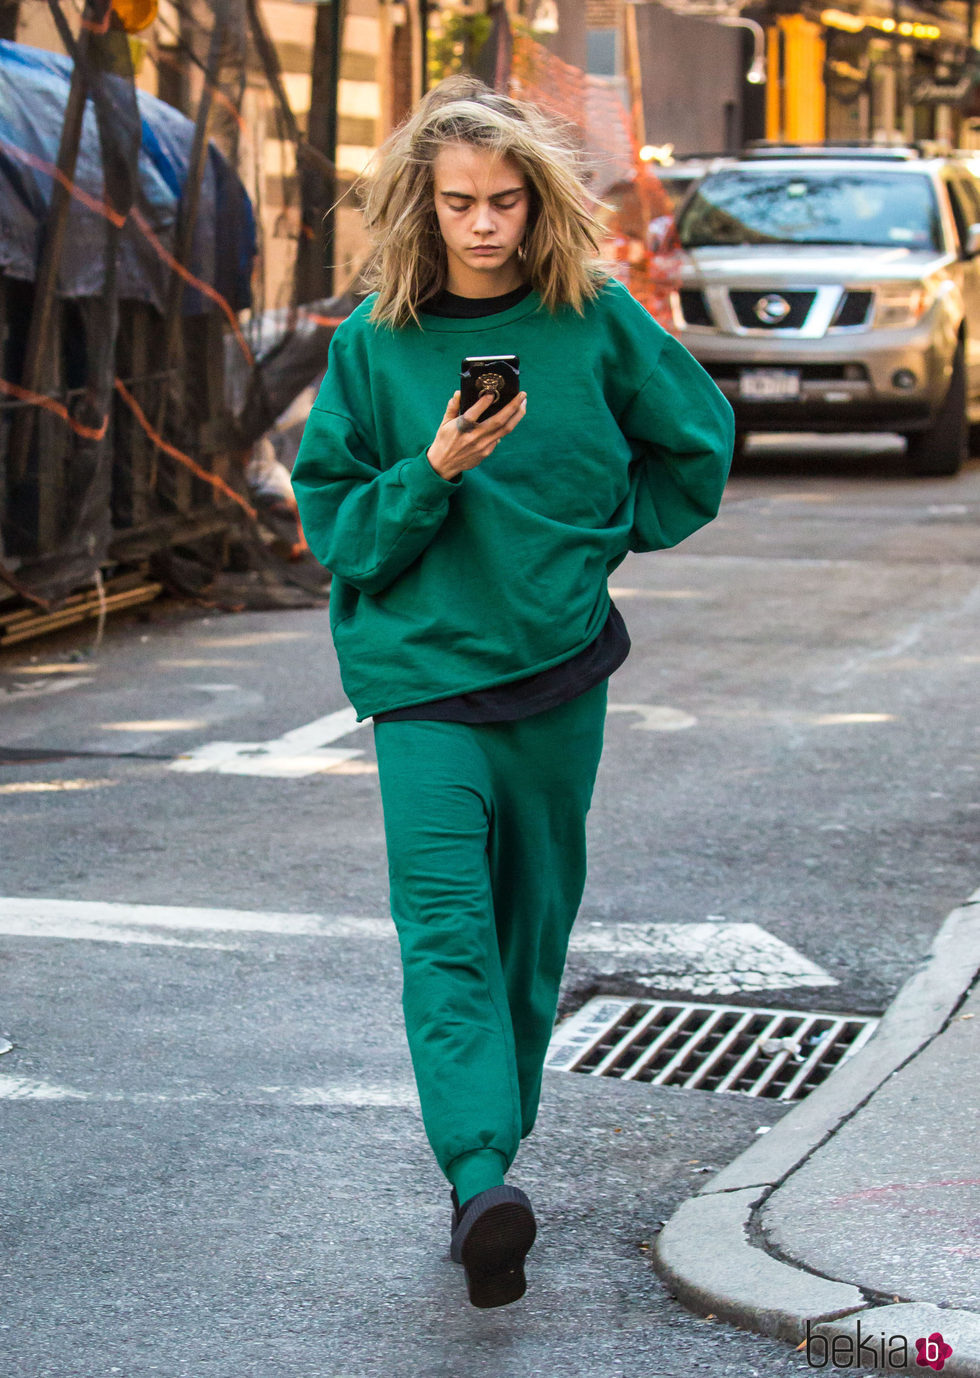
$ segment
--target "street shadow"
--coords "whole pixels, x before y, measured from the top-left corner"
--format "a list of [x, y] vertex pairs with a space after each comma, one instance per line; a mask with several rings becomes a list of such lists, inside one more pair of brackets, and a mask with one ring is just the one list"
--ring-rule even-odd
[[[731, 473], [736, 477], [779, 478], [796, 477], [817, 478], [824, 477], [866, 479], [916, 479], [923, 482], [923, 476], [915, 474], [907, 458], [905, 442], [898, 436], [855, 434], [829, 435], [754, 434], [748, 436], [741, 452], [736, 454]], [[970, 460], [970, 467], [975, 467], [978, 461]]]

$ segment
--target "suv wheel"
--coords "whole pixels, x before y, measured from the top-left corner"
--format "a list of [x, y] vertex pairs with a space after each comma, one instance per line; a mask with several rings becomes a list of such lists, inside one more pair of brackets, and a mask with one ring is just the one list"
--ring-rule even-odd
[[946, 397], [930, 429], [907, 437], [907, 456], [913, 472], [922, 476], [951, 476], [957, 473], [969, 455], [969, 427], [966, 409], [966, 373], [964, 344], [961, 339], [954, 355], [951, 381]]

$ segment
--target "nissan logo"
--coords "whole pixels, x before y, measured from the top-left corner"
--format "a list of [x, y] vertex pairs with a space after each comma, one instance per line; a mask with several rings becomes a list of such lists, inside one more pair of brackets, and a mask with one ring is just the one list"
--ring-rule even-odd
[[786, 317], [791, 311], [790, 304], [781, 296], [777, 294], [769, 294], [760, 298], [754, 305], [754, 313], [761, 322], [768, 325], [776, 325]]

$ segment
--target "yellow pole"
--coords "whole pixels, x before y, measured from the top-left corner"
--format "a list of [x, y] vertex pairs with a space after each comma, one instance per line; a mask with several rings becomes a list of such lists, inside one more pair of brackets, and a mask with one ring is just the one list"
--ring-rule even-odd
[[782, 96], [781, 31], [775, 24], [767, 30], [767, 78], [765, 98], [765, 137], [771, 141], [777, 141], [783, 138]]
[[825, 136], [825, 89], [823, 75], [825, 44], [820, 26], [799, 15], [781, 16], [779, 22], [784, 34], [785, 52], [785, 86], [784, 90], [785, 136], [788, 142], [820, 142]]

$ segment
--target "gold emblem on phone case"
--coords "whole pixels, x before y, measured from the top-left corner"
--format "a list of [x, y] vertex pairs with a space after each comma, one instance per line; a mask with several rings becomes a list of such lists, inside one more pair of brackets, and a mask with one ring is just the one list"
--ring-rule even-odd
[[480, 396], [487, 392], [491, 392], [495, 401], [499, 400], [505, 386], [505, 380], [502, 375], [495, 373], [484, 373], [479, 376], [477, 385]]

